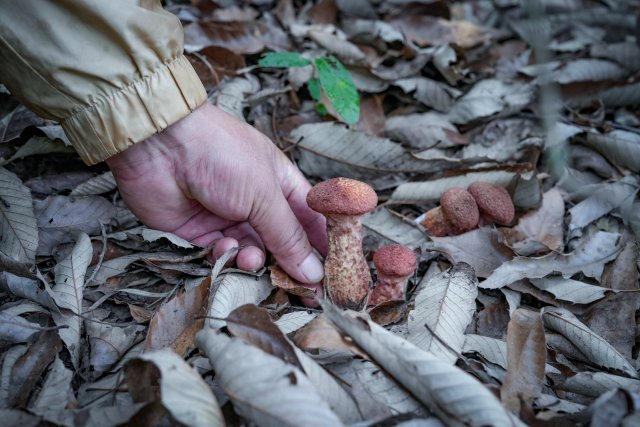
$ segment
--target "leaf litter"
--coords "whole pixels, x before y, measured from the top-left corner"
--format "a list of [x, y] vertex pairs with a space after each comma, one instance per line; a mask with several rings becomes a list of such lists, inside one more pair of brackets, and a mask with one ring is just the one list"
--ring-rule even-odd
[[[639, 399], [637, 317], [640, 304], [638, 277], [640, 109], [638, 16], [631, 1], [527, 2], [424, 2], [407, 0], [280, 2], [257, 1], [167, 2], [167, 8], [184, 22], [186, 52], [209, 92], [209, 101], [261, 129], [294, 159], [311, 183], [341, 175], [366, 181], [375, 188], [383, 204], [363, 219], [365, 256], [370, 263], [374, 250], [388, 243], [403, 243], [418, 253], [418, 269], [409, 282], [407, 298], [360, 313], [344, 313], [325, 303], [315, 310], [304, 307], [299, 299], [311, 296], [270, 261], [266, 270], [253, 275], [225, 267], [225, 257], [210, 265], [207, 252], [170, 233], [144, 228], [123, 204], [110, 171], [103, 165], [85, 168], [67, 145], [58, 125], [35, 117], [2, 88], [3, 113], [0, 123], [0, 414], [9, 425], [105, 426], [141, 423], [203, 425], [488, 425], [634, 425], [640, 417]], [[430, 237], [421, 221], [446, 190], [478, 181], [505, 187], [515, 204], [516, 218], [508, 227], [485, 223], [464, 234]], [[327, 93], [315, 98], [313, 67], [281, 68], [258, 66], [259, 55], [282, 51], [319, 65]], [[361, 101], [338, 114], [329, 101], [356, 97], [341, 80], [349, 71]]]

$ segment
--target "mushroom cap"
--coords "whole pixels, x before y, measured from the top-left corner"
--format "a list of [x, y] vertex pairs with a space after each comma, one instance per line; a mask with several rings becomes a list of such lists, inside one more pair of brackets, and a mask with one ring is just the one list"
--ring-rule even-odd
[[424, 217], [421, 222], [429, 234], [434, 237], [442, 237], [447, 236], [452, 233], [451, 226], [447, 221], [443, 214], [441, 206], [436, 206], [425, 213]]
[[310, 208], [317, 212], [325, 214], [354, 215], [362, 215], [374, 209], [377, 205], [378, 199], [375, 190], [366, 183], [348, 178], [338, 177], [321, 182], [312, 187], [307, 196], [307, 203]]
[[469, 193], [473, 196], [476, 201], [478, 207], [481, 214], [490, 220], [498, 224], [507, 225], [513, 221], [515, 214], [515, 208], [509, 193], [502, 187], [484, 182], [474, 182], [468, 188]]
[[403, 277], [411, 275], [414, 271], [416, 267], [416, 256], [414, 252], [406, 246], [398, 244], [389, 244], [378, 249], [373, 256], [373, 262], [378, 272], [386, 275]]
[[478, 225], [480, 215], [478, 207], [474, 198], [467, 190], [460, 188], [451, 188], [443, 193], [440, 202], [443, 213], [447, 221], [455, 228], [457, 232], [462, 232], [470, 230], [474, 228]]

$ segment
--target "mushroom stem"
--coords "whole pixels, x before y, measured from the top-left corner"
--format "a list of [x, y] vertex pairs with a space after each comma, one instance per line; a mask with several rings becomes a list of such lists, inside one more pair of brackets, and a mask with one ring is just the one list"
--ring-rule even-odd
[[345, 308], [356, 309], [361, 305], [367, 294], [372, 280], [368, 266], [362, 250], [362, 225], [360, 221], [360, 216], [344, 215], [326, 215], [329, 246], [328, 253], [325, 263], [325, 274], [329, 282], [329, 293], [334, 303]]

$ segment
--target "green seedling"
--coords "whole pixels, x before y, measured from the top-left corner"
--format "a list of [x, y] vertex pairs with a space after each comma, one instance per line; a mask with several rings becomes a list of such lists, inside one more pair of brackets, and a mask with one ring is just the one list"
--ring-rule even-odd
[[[354, 124], [358, 122], [360, 113], [360, 102], [358, 93], [350, 73], [338, 59], [333, 56], [321, 56], [312, 60], [302, 57], [298, 52], [270, 52], [264, 54], [258, 62], [258, 66], [282, 68], [313, 66], [317, 77], [307, 81], [307, 88], [314, 101], [320, 102], [323, 91], [333, 108], [344, 121], [349, 124]], [[324, 105], [319, 104], [319, 111], [323, 112]]]

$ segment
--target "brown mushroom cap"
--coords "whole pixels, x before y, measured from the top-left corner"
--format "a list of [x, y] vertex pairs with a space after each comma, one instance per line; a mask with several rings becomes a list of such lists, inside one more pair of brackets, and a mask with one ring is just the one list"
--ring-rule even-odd
[[408, 276], [413, 273], [416, 267], [416, 256], [414, 252], [406, 246], [398, 244], [391, 244], [382, 247], [375, 252], [373, 256], [373, 262], [378, 272], [386, 275], [403, 277]]
[[495, 223], [503, 225], [508, 225], [513, 221], [515, 214], [515, 208], [509, 193], [502, 187], [484, 182], [474, 182], [468, 188], [469, 193], [473, 196], [482, 215]]
[[325, 214], [352, 215], [362, 215], [374, 209], [377, 205], [378, 198], [375, 190], [366, 183], [348, 178], [338, 177], [321, 182], [312, 187], [307, 196], [307, 203], [311, 209], [317, 212]]
[[455, 228], [457, 232], [462, 232], [470, 230], [474, 228], [478, 225], [480, 215], [478, 207], [474, 198], [467, 190], [460, 188], [451, 188], [443, 193], [440, 202], [443, 213], [447, 221]]

